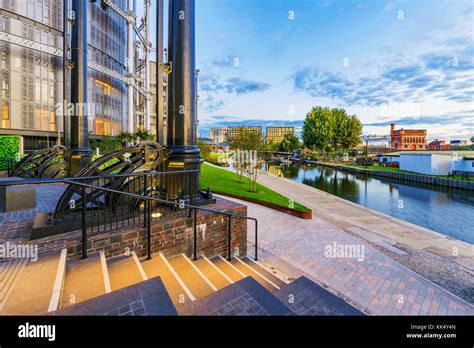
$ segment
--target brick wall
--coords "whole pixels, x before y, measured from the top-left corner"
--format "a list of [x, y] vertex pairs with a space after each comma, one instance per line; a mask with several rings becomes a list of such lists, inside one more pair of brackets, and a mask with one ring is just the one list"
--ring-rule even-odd
[[[152, 254], [161, 251], [167, 256], [183, 253], [191, 257], [193, 253], [193, 217], [177, 217], [165, 220], [157, 219], [152, 219]], [[89, 236], [88, 241], [88, 253], [104, 250], [107, 258], [122, 255], [128, 252], [135, 251], [139, 257], [147, 257], [147, 230], [140, 226], [134, 226], [122, 228]], [[227, 252], [228, 218], [223, 215], [199, 211], [197, 215], [198, 249], [198, 255], [203, 255], [209, 257], [220, 255], [225, 256]], [[81, 233], [79, 231], [45, 238], [31, 242], [39, 245], [39, 252], [43, 252], [67, 248], [69, 257], [82, 255]], [[247, 219], [232, 218], [232, 251], [238, 251], [240, 256], [246, 255], [247, 247]], [[221, 211], [231, 212], [235, 214], [247, 215], [247, 207], [243, 205], [223, 199], [217, 198], [216, 204], [206, 206], [206, 208]]]

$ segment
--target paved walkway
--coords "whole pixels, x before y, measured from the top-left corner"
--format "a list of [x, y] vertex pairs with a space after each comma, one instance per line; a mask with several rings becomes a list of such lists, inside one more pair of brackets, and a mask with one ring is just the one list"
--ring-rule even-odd
[[[304, 220], [255, 204], [239, 201], [248, 206], [248, 215], [257, 218], [259, 222], [259, 246], [304, 272], [320, 283], [325, 284], [357, 304], [369, 313], [381, 315], [455, 315], [474, 314], [474, 307], [465, 301], [384, 255], [369, 245], [322, 220], [315, 215], [312, 220]], [[356, 247], [363, 251], [363, 257], [329, 257], [327, 250], [333, 250], [334, 245]], [[249, 232], [249, 241], [252, 242], [253, 234]], [[299, 201], [310, 206], [309, 201]]]
[[404, 253], [393, 245], [397, 243], [405, 244], [416, 250], [421, 250], [450, 260], [461, 266], [474, 275], [474, 246], [470, 244], [424, 228], [373, 210], [324, 192], [304, 184], [299, 183], [272, 175], [265, 174], [259, 176], [259, 182], [291, 199], [310, 207], [313, 211], [313, 215], [317, 216], [334, 226], [382, 246], [396, 253]]

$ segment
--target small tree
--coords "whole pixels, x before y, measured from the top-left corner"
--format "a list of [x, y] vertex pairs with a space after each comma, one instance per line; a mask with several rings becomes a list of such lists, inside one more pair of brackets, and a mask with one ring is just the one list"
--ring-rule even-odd
[[265, 145], [259, 133], [246, 131], [244, 128], [240, 128], [238, 133], [231, 145], [233, 149], [236, 149], [236, 158], [234, 162], [234, 167], [237, 174], [238, 181], [242, 183], [242, 178], [244, 174], [248, 176], [249, 180], [249, 188], [250, 192], [256, 192], [257, 180], [258, 173], [264, 163], [259, 157], [259, 152], [265, 148]]
[[209, 155], [210, 155], [211, 151], [210, 145], [200, 140], [197, 140], [197, 145], [200, 150], [201, 158], [206, 159], [208, 159]]

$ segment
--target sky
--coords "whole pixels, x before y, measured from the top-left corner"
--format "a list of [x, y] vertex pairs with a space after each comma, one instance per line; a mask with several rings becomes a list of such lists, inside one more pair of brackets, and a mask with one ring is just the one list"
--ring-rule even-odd
[[210, 127], [231, 124], [291, 124], [300, 127], [307, 113], [314, 106], [342, 107], [350, 114], [355, 114], [363, 121], [365, 134], [389, 134], [390, 122], [407, 129], [428, 129], [428, 139], [469, 139], [474, 133], [474, 10], [472, 1], [456, 0], [367, 1], [353, 0], [197, 0], [196, 5], [196, 65], [201, 71], [199, 82], [199, 133], [206, 133]]

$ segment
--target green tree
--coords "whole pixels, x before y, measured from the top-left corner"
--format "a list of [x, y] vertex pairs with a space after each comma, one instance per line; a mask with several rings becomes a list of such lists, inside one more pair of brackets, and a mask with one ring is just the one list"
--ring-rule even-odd
[[292, 152], [300, 148], [301, 148], [301, 143], [297, 136], [293, 134], [285, 134], [284, 138], [280, 144], [279, 145], [279, 150], [285, 152]]
[[199, 140], [198, 139], [196, 144], [200, 150], [201, 156], [201, 158], [206, 159], [208, 159], [209, 155], [211, 152], [211, 146], [203, 141]]
[[319, 107], [313, 107], [311, 111], [306, 116], [302, 131], [302, 137], [305, 145], [310, 148], [319, 150], [323, 156], [328, 149], [329, 151], [330, 141], [333, 132], [331, 119], [332, 117], [332, 113], [330, 109], [326, 107], [325, 108], [317, 106]]
[[347, 139], [349, 131], [349, 117], [344, 109], [335, 108], [331, 110], [331, 117], [329, 118], [330, 126], [332, 130], [330, 139], [329, 141], [332, 147], [336, 154], [336, 159], [338, 155], [338, 151], [343, 147], [343, 142]]
[[341, 142], [341, 148], [347, 151], [351, 150], [361, 142], [361, 138], [363, 125], [356, 115], [350, 115], [347, 120], [347, 126], [345, 134]]

